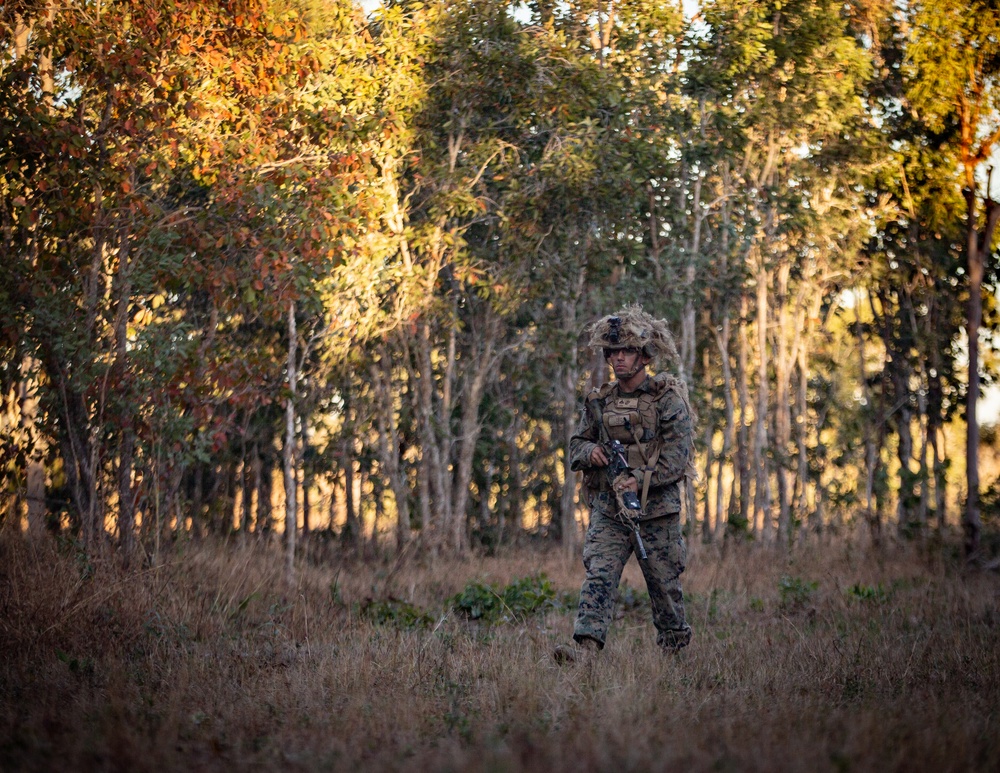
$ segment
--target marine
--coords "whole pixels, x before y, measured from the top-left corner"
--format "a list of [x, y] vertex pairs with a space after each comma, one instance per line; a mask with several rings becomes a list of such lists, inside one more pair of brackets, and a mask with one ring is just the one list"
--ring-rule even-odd
[[[584, 474], [585, 493], [591, 513], [583, 554], [585, 573], [573, 635], [578, 649], [592, 653], [605, 647], [623, 569], [630, 556], [636, 552], [651, 602], [657, 645], [670, 653], [688, 645], [693, 634], [686, 620], [680, 577], [685, 568], [686, 548], [680, 525], [682, 485], [693, 469], [693, 420], [685, 383], [667, 371], [653, 375], [646, 369], [657, 359], [665, 358], [677, 366], [677, 350], [665, 321], [656, 319], [634, 304], [601, 319], [591, 327], [590, 346], [601, 351], [615, 377], [585, 397], [581, 420], [569, 444], [570, 467]], [[557, 647], [556, 660], [575, 660], [575, 653]], [[620, 448], [625, 464], [612, 465], [611, 448]], [[622, 469], [613, 480], [608, 469]]]

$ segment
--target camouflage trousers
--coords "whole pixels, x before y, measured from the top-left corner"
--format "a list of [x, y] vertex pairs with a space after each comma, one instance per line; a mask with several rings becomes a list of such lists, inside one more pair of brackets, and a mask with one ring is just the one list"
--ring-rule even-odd
[[[603, 492], [595, 500], [583, 553], [586, 576], [581, 589], [579, 607], [574, 627], [574, 638], [578, 642], [590, 637], [603, 648], [612, 617], [622, 572], [629, 557], [635, 550], [634, 535], [631, 529], [619, 520], [606, 514], [613, 501]], [[666, 649], [677, 649], [687, 645], [691, 638], [691, 629], [686, 623], [682, 591], [679, 578], [685, 567], [686, 546], [681, 532], [678, 513], [640, 522], [640, 533], [648, 558], [639, 562], [650, 596], [654, 624], [657, 630], [657, 644]]]

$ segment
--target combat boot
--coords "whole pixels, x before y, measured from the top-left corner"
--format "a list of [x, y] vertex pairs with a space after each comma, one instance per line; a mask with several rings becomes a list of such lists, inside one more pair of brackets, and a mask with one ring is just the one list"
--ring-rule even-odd
[[690, 643], [692, 636], [692, 629], [685, 624], [684, 628], [660, 632], [657, 637], [657, 642], [661, 648], [666, 653], [675, 653], [685, 647]]
[[553, 651], [553, 657], [559, 665], [571, 664], [585, 665], [591, 661], [602, 648], [598, 641], [589, 637], [583, 637], [580, 641], [570, 644], [558, 644]]

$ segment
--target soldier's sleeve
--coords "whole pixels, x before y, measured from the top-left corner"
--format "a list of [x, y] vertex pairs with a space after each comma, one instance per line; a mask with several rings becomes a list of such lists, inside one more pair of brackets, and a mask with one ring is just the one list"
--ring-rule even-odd
[[598, 445], [599, 433], [595, 418], [592, 413], [589, 399], [585, 400], [580, 421], [575, 432], [570, 438], [569, 449], [570, 469], [575, 471], [591, 469], [590, 458], [593, 449]]
[[661, 448], [658, 460], [650, 482], [651, 486], [663, 486], [678, 482], [683, 478], [693, 455], [693, 427], [689, 411], [684, 400], [674, 390], [668, 390], [659, 402], [659, 435], [661, 442]]

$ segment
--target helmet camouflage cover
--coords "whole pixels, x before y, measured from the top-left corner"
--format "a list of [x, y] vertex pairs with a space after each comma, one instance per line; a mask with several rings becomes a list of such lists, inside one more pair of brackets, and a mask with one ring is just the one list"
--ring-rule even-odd
[[665, 354], [672, 365], [678, 361], [678, 355], [674, 341], [665, 320], [655, 319], [638, 305], [629, 305], [614, 314], [603, 317], [591, 326], [591, 335], [589, 346], [596, 349], [611, 349], [634, 348], [642, 350], [643, 354], [654, 359]]

